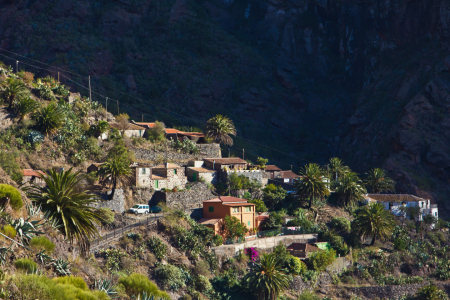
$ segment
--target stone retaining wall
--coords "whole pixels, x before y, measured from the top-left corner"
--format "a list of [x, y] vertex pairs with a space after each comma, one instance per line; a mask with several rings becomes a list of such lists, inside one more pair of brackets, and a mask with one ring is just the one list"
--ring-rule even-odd
[[151, 161], [162, 160], [166, 159], [170, 161], [179, 161], [186, 162], [192, 160], [201, 160], [204, 158], [210, 158], [212, 157], [217, 158], [221, 158], [220, 144], [197, 144], [200, 151], [198, 154], [191, 154], [172, 152], [159, 152], [147, 149], [139, 148], [130, 148], [134, 153], [137, 160]]
[[359, 296], [362, 296], [368, 299], [372, 299], [376, 297], [380, 299], [398, 299], [404, 295], [412, 296], [422, 287], [429, 283], [424, 282], [426, 283], [422, 283], [403, 285], [376, 286], [363, 287], [359, 287], [350, 289], [350, 291]]
[[116, 189], [113, 199], [109, 199], [110, 194], [111, 196], [111, 191], [108, 191], [107, 194], [102, 194], [100, 195], [102, 199], [92, 206], [96, 208], [108, 208], [116, 212], [121, 213], [125, 210], [125, 198], [123, 189]]

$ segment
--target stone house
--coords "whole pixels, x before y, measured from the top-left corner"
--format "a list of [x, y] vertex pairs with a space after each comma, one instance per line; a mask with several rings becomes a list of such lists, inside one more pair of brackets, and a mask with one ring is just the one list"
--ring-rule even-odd
[[204, 162], [202, 161], [189, 161], [189, 165], [186, 169], [186, 175], [188, 179], [189, 180], [195, 182], [199, 181], [203, 181], [207, 183], [214, 184], [218, 183], [218, 171], [204, 167]]
[[274, 165], [266, 165], [264, 171], [267, 178], [272, 179], [280, 177], [281, 173], [282, 170], [276, 166]]
[[[182, 141], [186, 139], [192, 140], [193, 142], [201, 144], [205, 143], [205, 134], [198, 132], [184, 132], [176, 129], [170, 128], [166, 128], [165, 131], [165, 135], [166, 139], [170, 139]], [[153, 122], [138, 122], [132, 121], [131, 120], [132, 124], [142, 127], [147, 130], [155, 127], [155, 123]]]
[[30, 169], [25, 169], [21, 171], [23, 175], [22, 184], [35, 184], [42, 187], [46, 185], [45, 181], [41, 178], [42, 175], [46, 175], [45, 174], [44, 172], [39, 170], [37, 171]]
[[312, 252], [323, 251], [323, 250], [319, 248], [314, 245], [306, 243], [293, 243], [287, 247], [287, 249], [290, 253], [291, 255], [299, 258], [302, 260], [306, 259]]
[[103, 164], [101, 163], [95, 163], [91, 164], [87, 169], [87, 173], [89, 174], [90, 173], [99, 171], [100, 167]]
[[279, 178], [283, 179], [281, 181], [285, 183], [292, 184], [297, 180], [301, 178], [301, 176], [297, 174], [296, 175], [293, 171], [287, 170], [289, 171], [281, 171], [278, 178]]
[[243, 170], [247, 169], [248, 163], [244, 160], [240, 158], [230, 157], [232, 158], [207, 158], [203, 159], [204, 163], [204, 167], [215, 170], [221, 171], [225, 169], [226, 170]]
[[210, 200], [203, 201], [203, 218], [198, 221], [198, 223], [202, 224], [214, 230], [215, 234], [225, 235], [226, 229], [224, 222], [224, 219], [227, 215], [236, 217], [251, 231], [255, 226], [255, 205], [247, 202], [247, 200], [228, 196], [219, 196], [219, 198], [210, 199]]
[[[123, 132], [124, 136], [129, 137], [144, 137], [145, 132], [145, 128], [141, 126], [132, 123], [128, 123], [124, 131], [124, 129], [122, 125], [118, 123], [110, 123], [110, 128], [117, 129], [121, 134], [123, 130]], [[102, 138], [103, 140], [103, 135]]]
[[415, 207], [419, 208], [419, 216], [417, 217], [418, 221], [422, 221], [424, 215], [431, 215], [436, 218], [438, 218], [438, 208], [437, 204], [431, 204], [430, 200], [421, 198], [413, 195], [405, 194], [368, 194], [364, 196], [366, 203], [371, 203], [376, 202], [380, 203], [384, 206], [385, 210], [390, 210], [393, 214], [397, 216], [409, 217], [399, 209], [403, 206], [408, 207]]
[[163, 164], [152, 167], [143, 165], [135, 166], [135, 181], [137, 187], [143, 187], [150, 188], [155, 190], [168, 189], [172, 189], [176, 187], [182, 190], [187, 182], [187, 179], [184, 168], [180, 166], [168, 163]]

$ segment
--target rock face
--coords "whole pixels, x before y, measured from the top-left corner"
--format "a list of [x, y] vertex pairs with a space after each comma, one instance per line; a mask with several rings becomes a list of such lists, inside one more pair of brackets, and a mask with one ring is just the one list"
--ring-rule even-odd
[[[373, 166], [383, 166], [397, 182], [398, 191], [424, 195], [438, 201], [449, 191], [450, 159], [448, 155], [450, 130], [450, 59], [448, 55], [450, 32], [450, 3], [445, 0], [340, 1], [284, 0], [201, 1], [171, 0], [115, 1], [106, 3], [87, 0], [20, 1], [0, 1], [0, 44], [2, 48], [84, 74], [90, 74], [94, 89], [127, 103], [119, 108], [137, 120], [144, 116], [184, 126], [189, 118], [202, 123], [216, 113], [226, 114], [233, 119], [238, 129], [238, 135], [301, 158], [324, 163], [332, 156], [341, 156], [355, 171], [362, 172]], [[304, 163], [252, 146], [255, 157], [265, 155], [298, 168]], [[143, 99], [143, 103], [114, 90], [115, 85]], [[77, 85], [64, 81], [77, 93]], [[104, 104], [104, 98], [93, 99]], [[113, 100], [109, 104], [116, 112]]]

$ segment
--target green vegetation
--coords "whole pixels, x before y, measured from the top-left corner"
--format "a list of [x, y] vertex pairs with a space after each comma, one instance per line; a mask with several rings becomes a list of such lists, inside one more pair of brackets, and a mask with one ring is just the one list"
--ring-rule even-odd
[[51, 103], [43, 107], [38, 110], [34, 118], [35, 119], [37, 128], [47, 135], [47, 136], [63, 126], [64, 124], [64, 115], [61, 108], [55, 103]]
[[216, 115], [216, 116], [208, 120], [206, 124], [207, 132], [207, 136], [213, 139], [215, 142], [231, 146], [233, 145], [233, 140], [230, 135], [236, 136], [236, 130], [232, 120], [225, 116], [220, 115]]
[[97, 197], [85, 191], [79, 189], [81, 178], [78, 172], [74, 172], [70, 169], [59, 173], [53, 170], [43, 177], [47, 187], [34, 186], [29, 193], [35, 204], [40, 206], [47, 219], [61, 225], [60, 232], [72, 243], [76, 240], [82, 253], [84, 253], [89, 250], [90, 243], [90, 239], [99, 234], [94, 224], [100, 224], [103, 218], [90, 204], [95, 203]]
[[267, 212], [268, 209], [267, 208], [263, 200], [257, 199], [251, 199], [247, 202], [250, 203], [255, 204], [255, 211], [258, 212]]
[[367, 173], [367, 177], [365, 181], [365, 185], [370, 189], [372, 193], [378, 194], [382, 192], [390, 191], [394, 191], [395, 189], [395, 183], [391, 178], [387, 177], [385, 171], [382, 169], [378, 168], [374, 168]]
[[186, 286], [185, 281], [185, 277], [181, 269], [173, 265], [169, 264], [162, 265], [162, 264], [155, 269], [155, 274], [162, 284], [165, 289], [176, 291]]
[[11, 78], [7, 78], [2, 84], [2, 92], [3, 96], [7, 99], [8, 104], [8, 108], [11, 109], [13, 104], [16, 99], [16, 98], [20, 98], [25, 96], [28, 95], [29, 91], [28, 89], [22, 81], [17, 79]]
[[149, 248], [155, 255], [158, 259], [164, 259], [167, 254], [167, 250], [168, 250], [167, 246], [163, 243], [161, 239], [155, 236], [151, 236], [147, 241], [147, 245]]
[[155, 121], [155, 123], [154, 127], [148, 130], [147, 131], [147, 138], [151, 141], [156, 142], [160, 142], [165, 141], [165, 127], [164, 123], [157, 121]]
[[17, 233], [14, 227], [10, 225], [4, 225], [1, 230], [1, 234], [2, 233], [10, 238], [14, 238], [15, 237]]
[[312, 208], [313, 198], [322, 198], [326, 196], [330, 195], [328, 180], [324, 171], [320, 166], [314, 163], [312, 163], [305, 166], [301, 169], [300, 173], [303, 177], [299, 180], [295, 182], [294, 186], [297, 194], [302, 200], [309, 200], [309, 208]]
[[285, 190], [280, 186], [272, 184], [268, 184], [263, 190], [263, 198], [264, 202], [268, 203], [272, 210], [273, 209], [275, 205], [281, 202], [285, 198], [287, 194], [286, 190]]
[[232, 240], [233, 240], [239, 237], [243, 237], [248, 231], [248, 228], [238, 219], [236, 217], [227, 215], [226, 217], [225, 215], [224, 221], [226, 229], [226, 235], [227, 239]]
[[384, 210], [383, 204], [377, 203], [372, 203], [360, 209], [355, 219], [352, 224], [352, 228], [357, 235], [364, 238], [371, 237], [372, 239], [371, 245], [375, 244], [376, 239], [381, 239], [386, 240], [391, 237], [392, 232], [395, 226], [395, 220], [393, 215], [390, 211]]
[[40, 237], [33, 237], [29, 242], [30, 247], [34, 250], [36, 251], [40, 251], [44, 250], [49, 253], [53, 252], [55, 246], [56, 245], [47, 238], [43, 236]]
[[367, 192], [363, 185], [361, 180], [356, 173], [352, 172], [348, 172], [341, 176], [337, 185], [336, 192], [342, 205], [347, 207], [349, 206], [353, 206], [359, 201], [364, 200], [364, 196]]
[[110, 181], [112, 185], [112, 192], [110, 197], [113, 199], [117, 187], [117, 183], [121, 182], [124, 184], [129, 183], [131, 179], [130, 178], [132, 172], [129, 166], [129, 160], [123, 154], [122, 156], [118, 156], [114, 158], [110, 158], [108, 161], [101, 165], [98, 174], [101, 180], [106, 181]]
[[308, 258], [309, 258], [309, 263], [313, 266], [314, 270], [319, 271], [325, 271], [327, 267], [333, 263], [336, 259], [336, 253], [333, 248], [329, 250], [325, 251], [317, 251], [310, 254]]
[[0, 184], [0, 199], [5, 198], [5, 197], [11, 200], [10, 201], [11, 208], [17, 211], [18, 210], [23, 206], [23, 203], [22, 198], [20, 193], [17, 189], [10, 185], [4, 184]]
[[97, 211], [98, 214], [102, 216], [102, 223], [105, 224], [110, 224], [114, 222], [115, 217], [115, 213], [108, 208], [99, 208]]
[[36, 263], [30, 259], [26, 258], [22, 258], [24, 259], [19, 259], [14, 262], [15, 267], [28, 273], [34, 273], [38, 270], [38, 266], [37, 263]]
[[119, 286], [122, 285], [126, 291], [127, 295], [132, 295], [137, 296], [141, 295], [145, 292], [146, 294], [155, 296], [156, 297], [160, 297], [166, 299], [170, 299], [168, 294], [159, 290], [158, 287], [145, 276], [141, 274], [135, 273], [119, 278], [118, 283]]

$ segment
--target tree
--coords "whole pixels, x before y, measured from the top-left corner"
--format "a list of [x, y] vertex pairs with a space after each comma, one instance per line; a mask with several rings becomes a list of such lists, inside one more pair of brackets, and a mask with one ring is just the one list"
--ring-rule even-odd
[[18, 122], [21, 122], [26, 116], [35, 112], [39, 107], [39, 103], [31, 98], [27, 96], [20, 99], [15, 108], [16, 111], [19, 116]]
[[12, 109], [11, 108], [15, 99], [29, 94], [29, 90], [28, 89], [23, 82], [17, 79], [12, 78], [8, 78], [2, 83], [3, 95], [7, 100], [9, 104], [8, 109]]
[[165, 127], [164, 123], [157, 121], [156, 120], [154, 127], [147, 130], [147, 137], [150, 141], [155, 142], [160, 142], [165, 140]]
[[280, 186], [272, 184], [268, 184], [263, 190], [263, 200], [267, 203], [269, 203], [272, 210], [273, 210], [275, 205], [280, 202], [284, 200], [287, 194], [286, 190], [285, 190]]
[[248, 229], [245, 225], [241, 223], [241, 221], [237, 218], [236, 217], [227, 215], [224, 219], [225, 224], [226, 228], [226, 235], [227, 239], [234, 240], [235, 238], [244, 236], [248, 231]]
[[344, 163], [340, 158], [334, 157], [329, 159], [329, 169], [330, 175], [328, 176], [334, 180], [334, 181], [338, 181], [339, 178], [346, 173], [350, 171], [349, 167], [344, 165]]
[[243, 279], [247, 285], [249, 290], [254, 292], [257, 296], [257, 300], [276, 300], [279, 294], [289, 287], [290, 277], [284, 273], [283, 267], [276, 255], [272, 253], [273, 254], [264, 254], [262, 255], [259, 263], [254, 263], [251, 269]]
[[60, 108], [55, 103], [51, 103], [46, 106], [40, 108], [35, 115], [36, 125], [40, 130], [48, 136], [49, 133], [54, 131], [62, 126], [64, 122], [64, 116]]
[[435, 285], [431, 283], [430, 284], [423, 287], [419, 289], [416, 295], [413, 299], [420, 300], [448, 300], [449, 298], [447, 294], [442, 290], [441, 290]]
[[105, 133], [109, 131], [110, 127], [108, 122], [103, 120], [99, 120], [97, 124], [94, 124], [90, 126], [90, 128], [89, 133], [92, 135], [97, 138], [101, 136]]
[[76, 240], [83, 254], [89, 251], [90, 243], [90, 239], [98, 235], [95, 224], [100, 225], [102, 221], [106, 221], [103, 218], [92, 205], [98, 201], [97, 197], [84, 190], [80, 183], [82, 176], [79, 176], [80, 171], [73, 173], [72, 168], [67, 171], [63, 171], [59, 173], [52, 169], [52, 170], [41, 177], [47, 185], [43, 188], [34, 184], [28, 193], [35, 205], [40, 206], [46, 219], [61, 225], [59, 229], [62, 234], [72, 243]]
[[380, 168], [375, 168], [366, 173], [367, 177], [364, 182], [367, 187], [370, 187], [370, 189], [373, 193], [378, 194], [382, 192], [389, 191], [395, 191], [395, 183], [391, 178], [387, 177], [384, 170]]
[[129, 125], [129, 118], [128, 114], [124, 113], [123, 113], [116, 116], [115, 119], [118, 125], [119, 129], [121, 131], [122, 137], [123, 135], [125, 130], [127, 130]]
[[329, 195], [330, 191], [328, 182], [328, 178], [325, 176], [324, 172], [320, 166], [314, 163], [309, 163], [311, 164], [306, 165], [301, 169], [300, 173], [302, 176], [302, 178], [294, 183], [294, 189], [296, 193], [301, 199], [305, 200], [309, 200], [309, 208], [313, 207], [312, 206], [312, 202], [314, 198], [322, 198]]
[[216, 116], [208, 120], [206, 125], [207, 129], [207, 137], [214, 139], [218, 143], [220, 143], [231, 146], [233, 145], [233, 140], [230, 135], [236, 136], [236, 130], [232, 120], [225, 116], [220, 115], [216, 115]]
[[327, 267], [333, 263], [336, 259], [336, 252], [334, 249], [330, 249], [325, 251], [326, 250], [318, 251], [314, 252], [309, 255], [308, 258], [309, 263], [313, 266], [314, 270], [319, 271], [325, 271]]
[[341, 176], [340, 180], [337, 186], [336, 193], [338, 195], [341, 202], [344, 206], [350, 206], [354, 205], [358, 201], [364, 200], [364, 195], [367, 193], [360, 179], [355, 172], [348, 172]]
[[372, 239], [371, 245], [374, 245], [376, 239], [381, 239], [385, 240], [389, 239], [393, 231], [395, 226], [395, 221], [394, 216], [389, 210], [384, 210], [384, 206], [379, 203], [371, 203], [359, 210], [355, 219], [352, 224], [352, 230], [359, 236], [363, 238], [371, 237]]
[[263, 201], [259, 199], [255, 199], [251, 200], [248, 200], [248, 204], [249, 203], [255, 204], [255, 211], [258, 212], [266, 212], [267, 210], [267, 208]]
[[257, 160], [257, 162], [261, 169], [265, 169], [266, 167], [267, 162], [268, 164], [268, 159], [265, 159], [261, 157], [258, 157]]
[[98, 175], [103, 182], [109, 180], [112, 184], [112, 188], [111, 199], [113, 199], [117, 187], [117, 183], [120, 182], [123, 184], [129, 183], [131, 174], [132, 172], [129, 166], [129, 161], [123, 156], [118, 156], [114, 158], [111, 158], [106, 162], [101, 165], [99, 170]]

